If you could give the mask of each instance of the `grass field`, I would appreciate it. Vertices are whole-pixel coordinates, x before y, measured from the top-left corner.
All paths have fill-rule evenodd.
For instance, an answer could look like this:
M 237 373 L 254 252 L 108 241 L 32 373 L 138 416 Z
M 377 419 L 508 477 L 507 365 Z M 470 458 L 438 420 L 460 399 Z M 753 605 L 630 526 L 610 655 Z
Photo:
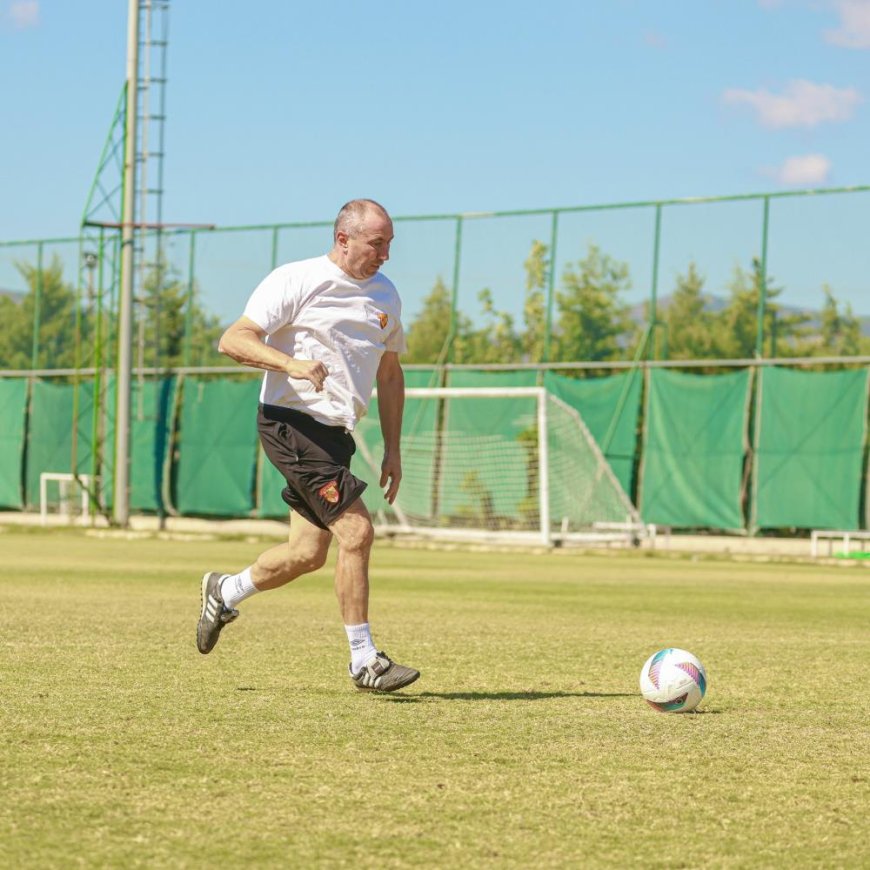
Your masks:
M 347 652 L 328 569 L 247 602 L 210 657 L 199 656 L 194 643 L 202 571 L 242 568 L 264 545 L 253 541 L 96 538 L 73 532 L 37 532 L 1 531 L 3 617 L 0 854 L 8 867 L 607 867 L 870 867 L 870 574 L 866 569 L 660 558 L 430 551 L 379 546 L 374 556 L 372 621 L 376 640 L 399 660 L 420 667 L 423 677 L 400 696 L 355 693 L 345 674 Z M 637 694 L 638 669 L 650 653 L 669 644 L 689 648 L 705 662 L 711 687 L 698 715 L 668 716 L 652 712 Z

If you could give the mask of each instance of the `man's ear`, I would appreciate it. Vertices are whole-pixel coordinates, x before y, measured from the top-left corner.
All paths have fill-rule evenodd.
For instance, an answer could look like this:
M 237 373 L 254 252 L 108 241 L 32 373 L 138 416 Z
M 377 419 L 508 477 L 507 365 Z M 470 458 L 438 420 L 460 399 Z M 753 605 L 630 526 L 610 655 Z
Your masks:
M 349 237 L 347 233 L 343 231 L 339 231 L 336 235 L 336 242 L 340 247 L 344 247 L 347 245 Z

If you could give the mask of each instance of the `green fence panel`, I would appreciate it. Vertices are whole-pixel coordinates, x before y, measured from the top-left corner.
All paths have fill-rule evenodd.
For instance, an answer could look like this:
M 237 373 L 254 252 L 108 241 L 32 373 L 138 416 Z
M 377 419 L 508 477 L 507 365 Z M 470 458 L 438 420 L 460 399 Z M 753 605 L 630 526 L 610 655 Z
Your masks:
M 522 527 L 538 522 L 532 517 L 538 510 L 535 492 L 529 488 L 535 478 L 529 462 L 538 456 L 537 449 L 527 449 L 526 445 L 537 441 L 537 399 L 533 398 L 493 398 L 482 401 L 465 398 L 447 399 L 445 415 L 445 436 L 438 488 L 438 513 L 476 526 L 497 527 Z
M 250 514 L 254 508 L 253 498 L 257 443 L 256 411 L 260 382 L 250 380 L 240 381 L 189 377 L 183 381 L 179 433 L 175 504 L 180 513 L 226 516 L 242 516 Z
M 131 389 L 130 502 L 131 509 L 152 512 L 160 511 L 163 507 L 163 484 L 169 446 L 173 410 L 177 388 L 177 378 L 166 377 L 155 381 L 134 382 Z
M 260 446 L 258 446 L 257 455 L 257 515 L 264 518 L 287 518 L 289 509 L 281 494 L 286 485 L 284 477 L 272 464 Z
M 513 387 L 537 387 L 537 372 L 532 370 L 502 371 L 474 370 L 453 370 L 448 372 L 447 386 L 453 388 L 490 388 Z
M 45 473 L 70 473 L 72 469 L 73 441 L 73 414 L 76 386 L 71 383 L 59 383 L 37 380 L 33 384 L 31 398 L 25 479 L 26 483 L 26 505 L 38 509 L 40 496 L 40 474 Z M 77 473 L 90 475 L 93 408 L 93 383 L 79 383 L 75 452 Z
M 642 372 L 638 369 L 627 373 L 597 378 L 576 379 L 553 372 L 545 372 L 544 385 L 547 390 L 579 412 L 591 434 L 598 444 L 625 492 L 631 497 L 633 490 L 633 479 L 638 443 L 637 433 L 642 389 Z
M 24 505 L 22 489 L 22 475 L 24 452 L 27 388 L 27 381 L 23 378 L 14 378 L 0 381 L 0 508 L 11 509 L 21 509 Z
M 747 445 L 747 430 L 750 372 L 746 370 L 720 375 L 706 376 L 654 369 L 649 372 L 640 491 L 640 512 L 645 522 L 681 527 L 708 527 L 734 531 L 744 527 L 741 499 L 742 472 Z
M 434 366 L 430 368 L 426 368 L 404 369 L 404 375 L 406 388 L 428 388 L 440 386 L 440 377 L 437 370 Z
M 866 434 L 868 370 L 829 372 L 809 372 L 770 367 L 761 371 L 758 397 L 760 412 L 756 435 L 754 478 L 753 523 L 757 528 L 831 528 L 849 530 L 859 528 L 862 466 Z
M 372 515 L 382 514 L 392 522 L 401 521 L 402 512 L 421 518 L 428 518 L 431 514 L 434 473 L 432 462 L 435 421 L 437 417 L 439 400 L 435 399 L 406 398 L 402 432 L 402 452 L 403 474 L 396 507 L 392 507 L 385 501 L 380 485 L 380 470 L 384 449 L 380 426 L 377 398 L 371 402 L 368 415 L 360 421 L 354 433 L 356 451 L 351 464 L 351 471 L 368 485 L 362 497 Z
M 439 479 L 437 508 L 439 514 L 468 521 L 474 525 L 523 525 L 531 521 L 530 512 L 538 510 L 533 497 L 518 481 L 518 477 L 532 481 L 529 470 L 529 453 L 523 445 L 523 434 L 536 431 L 536 399 L 489 398 L 485 400 L 448 399 L 446 411 L 446 439 Z M 531 370 L 503 371 L 475 370 L 455 370 L 449 372 L 447 385 L 452 388 L 536 387 L 538 383 L 538 372 Z

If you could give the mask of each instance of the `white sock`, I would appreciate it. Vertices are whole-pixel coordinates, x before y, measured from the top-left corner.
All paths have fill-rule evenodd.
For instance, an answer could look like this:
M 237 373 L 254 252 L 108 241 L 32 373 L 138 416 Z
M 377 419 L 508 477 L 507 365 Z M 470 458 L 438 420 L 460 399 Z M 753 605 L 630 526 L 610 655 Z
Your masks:
M 251 574 L 251 567 L 248 567 L 238 574 L 225 576 L 221 582 L 221 592 L 226 608 L 233 609 L 241 602 L 260 591 L 254 585 Z
M 357 625 L 344 625 L 350 646 L 351 658 L 351 670 L 355 674 L 377 655 L 377 651 L 372 640 L 369 623 L 365 623 Z

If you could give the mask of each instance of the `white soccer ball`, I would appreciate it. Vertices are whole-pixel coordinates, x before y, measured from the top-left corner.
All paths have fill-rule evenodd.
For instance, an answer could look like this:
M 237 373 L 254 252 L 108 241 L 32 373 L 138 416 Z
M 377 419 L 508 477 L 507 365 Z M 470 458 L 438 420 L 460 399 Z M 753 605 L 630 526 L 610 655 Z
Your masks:
M 667 648 L 654 653 L 644 664 L 640 674 L 640 690 L 647 703 L 657 711 L 667 713 L 680 713 L 693 711 L 705 695 L 707 684 L 707 680 L 705 668 L 697 657 L 687 651 L 676 648 Z

